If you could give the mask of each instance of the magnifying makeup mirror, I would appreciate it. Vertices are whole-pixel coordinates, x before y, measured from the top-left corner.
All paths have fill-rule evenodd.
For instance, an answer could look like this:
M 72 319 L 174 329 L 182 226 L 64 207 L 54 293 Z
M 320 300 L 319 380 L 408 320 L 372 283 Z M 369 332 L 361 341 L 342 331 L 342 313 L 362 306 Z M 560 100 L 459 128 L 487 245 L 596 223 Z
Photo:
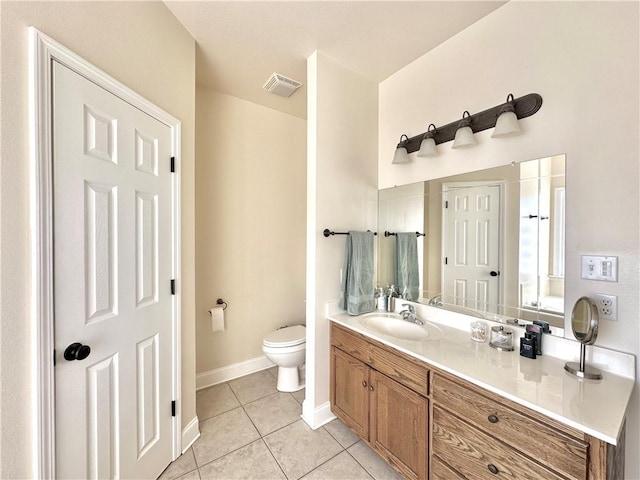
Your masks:
M 594 368 L 585 365 L 586 346 L 594 344 L 597 337 L 599 317 L 597 307 L 593 301 L 587 297 L 581 297 L 576 302 L 572 311 L 572 319 L 571 323 L 574 336 L 581 344 L 579 362 L 567 362 L 564 367 L 567 372 L 580 378 L 593 379 L 597 380 L 602 379 L 602 375 L 600 371 Z

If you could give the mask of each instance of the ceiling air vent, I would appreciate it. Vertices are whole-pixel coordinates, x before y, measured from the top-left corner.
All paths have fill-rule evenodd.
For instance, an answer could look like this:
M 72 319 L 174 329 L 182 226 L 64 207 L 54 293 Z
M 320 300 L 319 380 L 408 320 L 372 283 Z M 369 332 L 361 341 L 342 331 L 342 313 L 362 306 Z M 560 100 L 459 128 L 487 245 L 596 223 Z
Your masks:
M 302 85 L 301 83 L 277 73 L 273 73 L 271 76 L 263 86 L 266 91 L 283 97 L 289 97 Z

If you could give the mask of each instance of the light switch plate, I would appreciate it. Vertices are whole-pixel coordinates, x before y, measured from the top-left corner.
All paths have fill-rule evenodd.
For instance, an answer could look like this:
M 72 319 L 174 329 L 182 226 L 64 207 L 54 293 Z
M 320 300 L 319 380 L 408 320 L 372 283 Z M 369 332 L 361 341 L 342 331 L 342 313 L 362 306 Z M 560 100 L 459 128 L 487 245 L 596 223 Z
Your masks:
M 580 258 L 582 259 L 581 270 L 581 278 L 589 280 L 597 280 L 602 281 L 617 282 L 617 256 L 592 256 L 584 255 Z

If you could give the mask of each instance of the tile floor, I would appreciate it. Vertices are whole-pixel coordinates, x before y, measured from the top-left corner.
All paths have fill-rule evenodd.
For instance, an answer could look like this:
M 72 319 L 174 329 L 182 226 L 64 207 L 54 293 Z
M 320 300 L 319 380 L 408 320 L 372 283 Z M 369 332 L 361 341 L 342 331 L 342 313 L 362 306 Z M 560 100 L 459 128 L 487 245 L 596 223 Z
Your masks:
M 196 397 L 201 436 L 189 449 L 162 473 L 160 480 L 182 479 L 186 480 L 225 479 L 276 479 L 291 480 L 298 479 L 335 480 L 342 479 L 393 480 L 402 478 L 371 449 L 337 419 L 313 432 L 300 418 L 304 391 L 283 394 L 276 389 L 276 369 L 272 368 L 199 391 Z

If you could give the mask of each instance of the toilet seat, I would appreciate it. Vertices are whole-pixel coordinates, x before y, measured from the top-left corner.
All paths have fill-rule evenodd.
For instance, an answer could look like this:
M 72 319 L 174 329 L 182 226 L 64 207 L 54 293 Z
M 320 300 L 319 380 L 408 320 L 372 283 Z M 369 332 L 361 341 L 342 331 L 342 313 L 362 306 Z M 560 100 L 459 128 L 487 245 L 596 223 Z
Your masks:
M 263 344 L 265 347 L 278 348 L 291 347 L 304 344 L 306 341 L 306 328 L 301 325 L 294 325 L 296 326 L 285 327 L 272 332 L 265 336 L 263 340 Z

